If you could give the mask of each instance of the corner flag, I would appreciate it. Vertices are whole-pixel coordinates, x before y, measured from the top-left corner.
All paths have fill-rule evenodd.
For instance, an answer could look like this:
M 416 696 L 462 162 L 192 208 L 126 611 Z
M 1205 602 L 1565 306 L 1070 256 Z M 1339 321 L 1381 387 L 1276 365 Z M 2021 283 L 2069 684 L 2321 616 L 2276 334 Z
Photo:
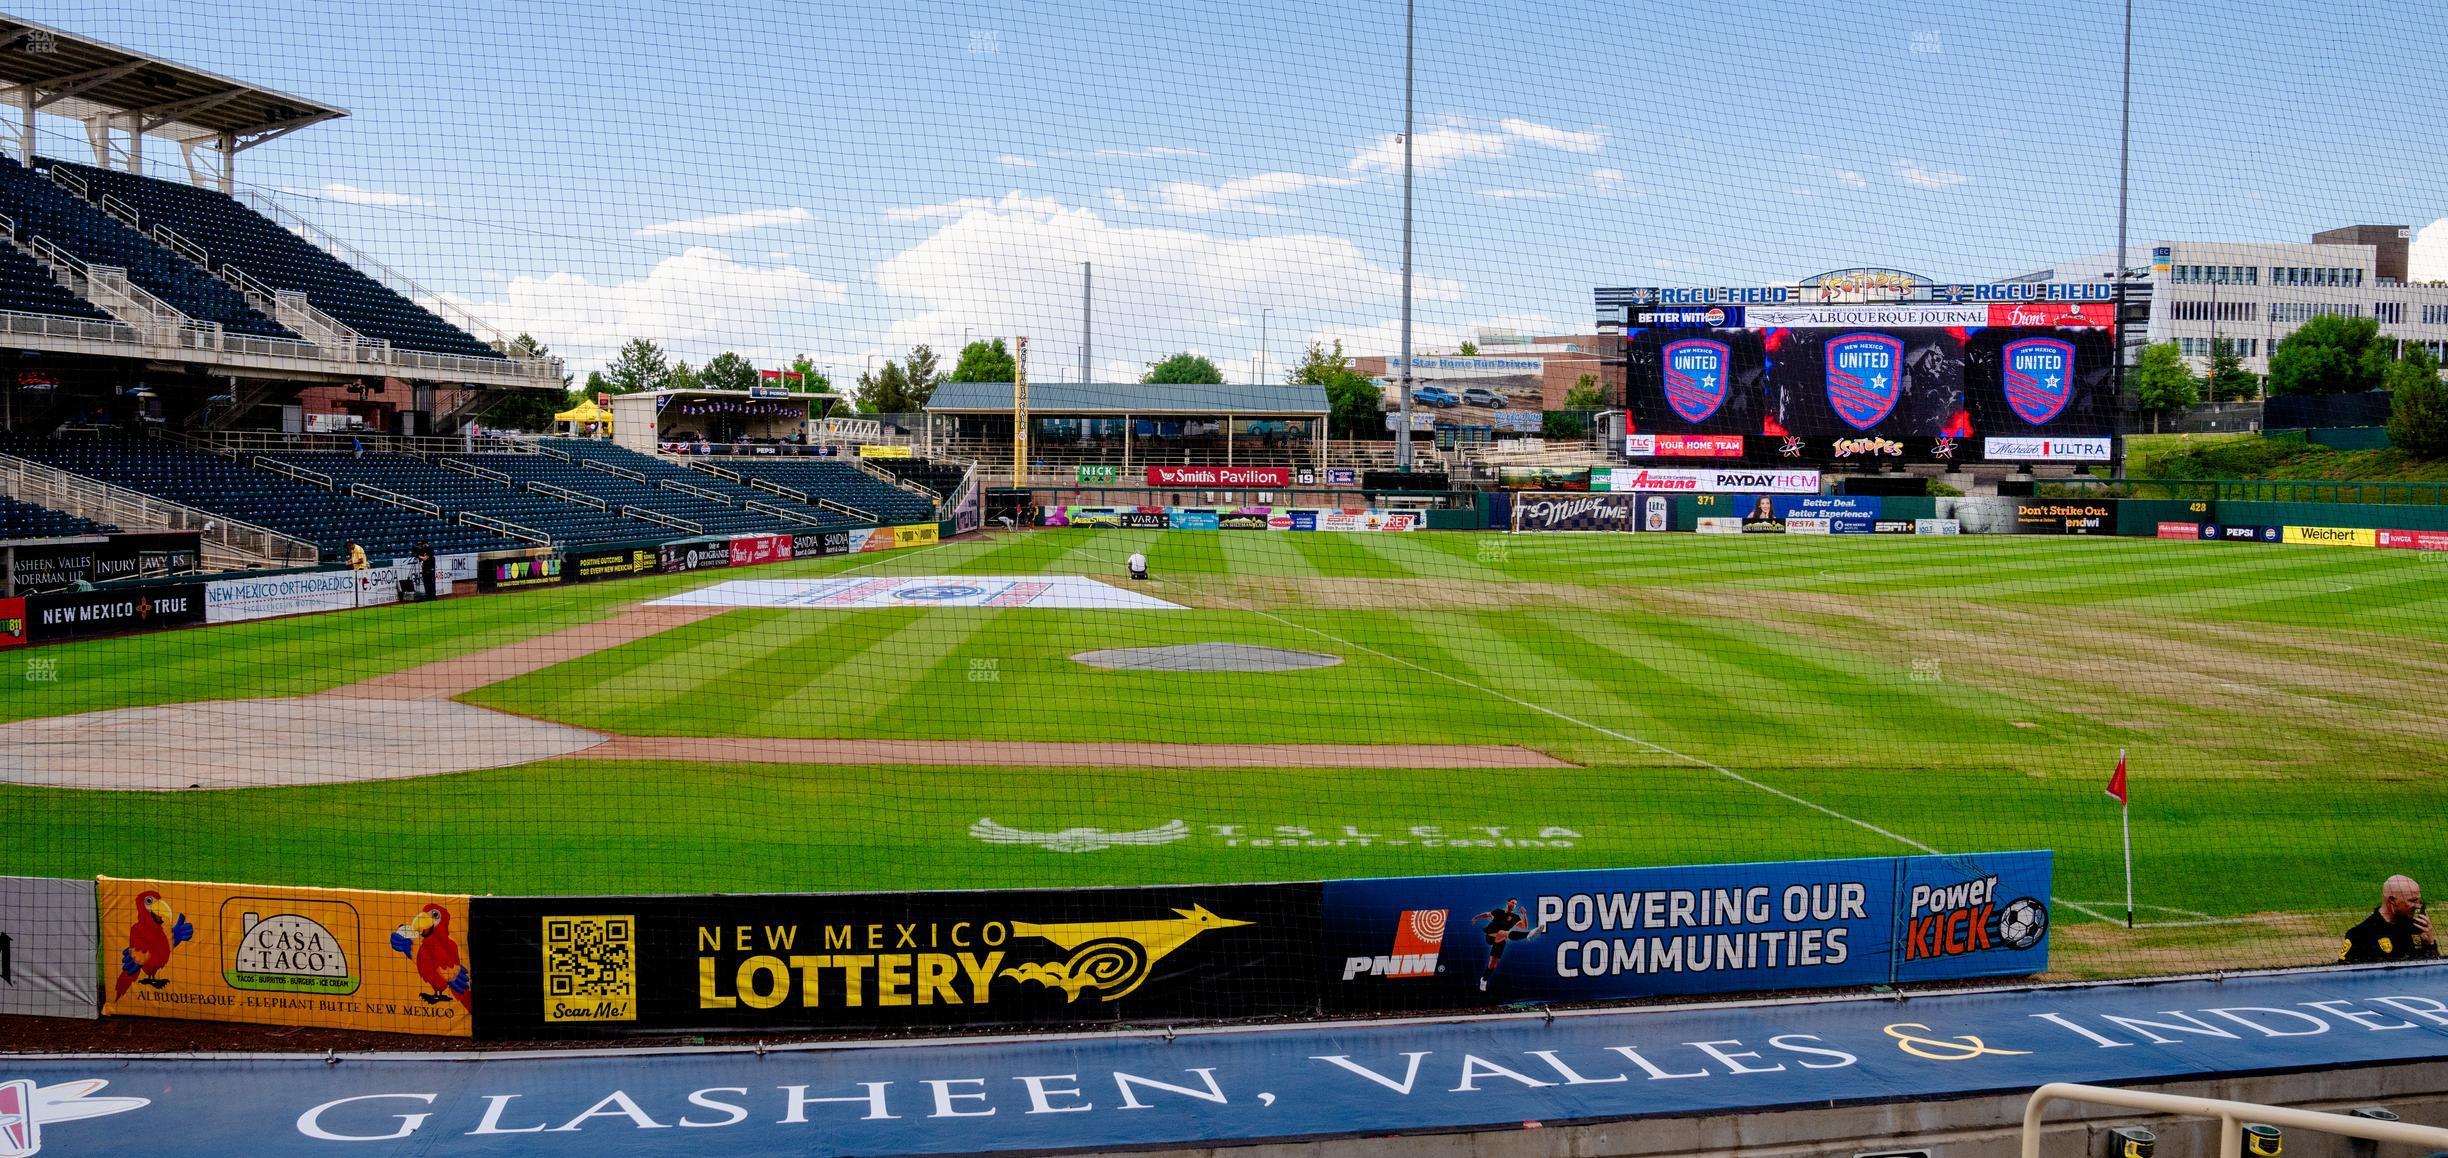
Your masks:
M 2133 897 L 2130 810 L 2127 788 L 2127 762 L 2125 749 L 2120 749 L 2117 764 L 2105 793 L 2120 804 L 2125 871 L 2127 927 L 2134 928 L 2134 904 Z
M 2127 762 L 2125 752 L 2121 749 L 2116 767 L 2106 790 L 2106 795 L 2123 805 L 2128 803 L 2127 780 Z

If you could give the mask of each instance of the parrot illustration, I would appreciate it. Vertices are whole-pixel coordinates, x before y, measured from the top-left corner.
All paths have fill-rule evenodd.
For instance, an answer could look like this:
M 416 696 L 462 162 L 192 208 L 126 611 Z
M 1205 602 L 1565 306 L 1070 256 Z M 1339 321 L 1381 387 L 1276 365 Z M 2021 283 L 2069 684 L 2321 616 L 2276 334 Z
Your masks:
M 428 1005 L 454 999 L 465 1009 L 472 1011 L 470 972 L 463 963 L 460 949 L 451 935 L 449 913 L 439 904 L 429 904 L 394 932 L 391 938 L 393 948 L 409 958 L 429 990 L 419 995 Z
M 193 925 L 168 905 L 158 891 L 148 890 L 138 895 L 135 902 L 136 918 L 130 929 L 120 962 L 120 973 L 115 982 L 114 999 L 124 997 L 132 984 L 144 984 L 157 989 L 166 988 L 170 982 L 156 975 L 168 963 L 173 949 L 194 937 Z

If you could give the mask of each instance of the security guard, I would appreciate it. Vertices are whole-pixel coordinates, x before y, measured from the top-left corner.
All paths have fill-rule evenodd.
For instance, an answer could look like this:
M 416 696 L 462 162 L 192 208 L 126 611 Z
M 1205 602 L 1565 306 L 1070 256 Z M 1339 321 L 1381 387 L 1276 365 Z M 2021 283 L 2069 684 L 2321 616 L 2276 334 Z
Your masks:
M 2397 874 L 2384 881 L 2382 901 L 2368 917 L 2348 931 L 2338 962 L 2348 964 L 2404 961 L 2437 958 L 2441 955 L 2423 905 L 2419 884 L 2409 877 Z

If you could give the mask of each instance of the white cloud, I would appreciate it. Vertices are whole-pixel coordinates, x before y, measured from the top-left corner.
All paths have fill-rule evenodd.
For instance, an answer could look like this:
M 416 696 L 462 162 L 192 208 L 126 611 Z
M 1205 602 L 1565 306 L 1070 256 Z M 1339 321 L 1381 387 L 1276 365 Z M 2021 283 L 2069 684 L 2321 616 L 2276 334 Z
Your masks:
M 1144 203 L 1116 189 L 1108 194 L 1118 208 L 1137 210 L 1159 209 L 1183 214 L 1203 214 L 1238 208 L 1264 213 L 1285 213 L 1281 207 L 1261 203 L 1267 198 L 1322 187 L 1345 187 L 1359 183 L 1358 178 L 1338 178 L 1294 172 L 1272 172 L 1230 179 L 1217 184 L 1189 181 L 1168 182 L 1155 189 L 1156 201 Z
M 1834 175 L 1838 183 L 1848 188 L 1858 190 L 1868 188 L 1868 182 L 1859 172 L 1851 170 L 1837 170 Z
M 814 215 L 803 207 L 766 208 L 659 223 L 636 230 L 637 237 L 675 236 L 716 236 L 772 226 L 814 221 Z
M 843 302 L 847 288 L 791 266 L 748 266 L 711 247 L 697 246 L 661 261 L 641 277 L 603 283 L 572 272 L 515 276 L 492 302 L 445 296 L 453 304 L 509 333 L 531 332 L 580 373 L 607 363 L 621 344 L 637 336 L 660 341 L 671 355 L 697 361 L 724 348 L 770 362 L 814 345 L 820 320 L 811 316 L 810 306 Z
M 1927 189 L 1940 189 L 1966 183 L 1971 179 L 1965 174 L 1949 170 L 1928 168 L 1915 161 L 1899 159 L 1894 164 L 1894 175 L 1910 184 Z
M 1028 168 L 1036 167 L 1039 163 L 1032 159 L 1015 154 L 1002 154 L 995 158 L 996 163 L 1009 167 Z
M 1347 238 L 1310 232 L 1234 238 L 1191 229 L 1117 226 L 1097 211 L 1014 194 L 997 202 L 968 204 L 921 242 L 877 265 L 873 280 L 884 293 L 916 302 L 916 309 L 897 308 L 884 344 L 901 348 L 919 341 L 942 343 L 968 327 L 978 334 L 1031 334 L 1034 355 L 1063 377 L 1076 374 L 1080 262 L 1095 263 L 1096 349 L 1100 374 L 1152 360 L 1184 348 L 1255 352 L 1249 321 L 1272 309 L 1271 334 L 1279 360 L 1291 357 L 1299 331 L 1347 316 L 1382 317 L 1400 300 L 1400 271 L 1373 259 Z M 1450 279 L 1420 277 L 1415 288 L 1421 301 L 1454 301 L 1464 289 Z
M 326 183 L 309 193 L 309 195 L 355 204 L 375 206 L 407 206 L 432 204 L 428 200 L 408 194 L 363 188 L 344 182 L 334 181 Z
M 1202 149 L 1159 145 L 1127 148 L 1099 148 L 1089 154 L 1098 157 L 1129 158 L 1184 158 L 1201 157 L 1206 155 Z
M 1606 186 L 1620 185 L 1626 178 L 1622 170 L 1611 168 L 1592 169 L 1589 175 L 1593 181 Z
M 948 202 L 915 206 L 888 207 L 884 214 L 887 220 L 908 221 L 935 219 L 956 219 L 977 211 L 1003 210 L 1037 212 L 1053 212 L 1062 210 L 1062 203 L 1050 198 L 1037 198 L 1013 189 L 999 200 L 990 198 L 963 198 Z
M 1568 130 L 1516 118 L 1501 120 L 1497 131 L 1470 128 L 1459 124 L 1442 125 L 1414 135 L 1413 156 L 1417 169 L 1437 168 L 1463 159 L 1505 156 L 1514 144 L 1525 142 L 1548 148 L 1587 153 L 1603 148 L 1605 138 L 1602 132 Z M 1387 134 L 1358 152 L 1346 167 L 1351 171 L 1386 170 L 1399 172 L 1403 162 L 1403 142 L 1400 134 Z
M 1492 188 L 1477 191 L 1477 195 L 1484 198 L 1503 200 L 1525 199 L 1530 200 L 1542 200 L 1559 198 L 1561 194 L 1552 190 L 1537 188 Z
M 2408 280 L 2416 282 L 2448 281 L 2448 218 L 2440 218 L 2418 230 L 2410 244 L 2409 251 Z
M 1577 326 L 1538 313 L 1513 313 L 1478 320 L 1446 321 L 1413 320 L 1413 346 L 1415 353 L 1456 350 L 1465 340 L 1475 340 L 1480 333 L 1546 335 L 1579 333 L 1588 323 Z M 1401 324 L 1399 318 L 1387 318 L 1355 326 L 1317 329 L 1302 340 L 1330 346 L 1339 339 L 1348 356 L 1395 356 L 1400 352 Z

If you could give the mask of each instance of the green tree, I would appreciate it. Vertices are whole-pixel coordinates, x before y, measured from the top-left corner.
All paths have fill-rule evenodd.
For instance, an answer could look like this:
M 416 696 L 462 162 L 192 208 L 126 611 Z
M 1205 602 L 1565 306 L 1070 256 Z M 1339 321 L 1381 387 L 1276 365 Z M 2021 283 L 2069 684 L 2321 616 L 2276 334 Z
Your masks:
M 832 384 L 828 376 L 815 364 L 810 356 L 803 354 L 794 359 L 788 371 L 790 377 L 785 383 L 796 389 L 819 393 L 832 391 Z
M 1465 340 L 1460 345 L 1457 352 L 1459 356 L 1470 357 L 1478 355 L 1479 349 L 1475 341 Z
M 2392 413 L 2387 427 L 2392 445 L 2414 458 L 2448 458 L 2448 383 L 2441 380 L 2439 360 L 2420 344 L 2408 343 L 2405 356 L 2391 366 L 2386 379 L 2392 394 Z
M 1382 391 L 1371 379 L 1352 368 L 1339 340 L 1330 349 L 1315 341 L 1308 345 L 1304 358 L 1288 379 L 1294 384 L 1321 386 L 1329 404 L 1329 438 L 1386 438 Z
M 1207 357 L 1185 351 L 1173 355 L 1151 365 L 1141 377 L 1142 384 L 1190 384 L 1221 385 L 1225 379 L 1219 368 Z
M 936 355 L 930 345 L 921 343 L 913 347 L 904 364 L 904 374 L 907 406 L 905 412 L 921 411 L 929 401 L 937 385 L 943 380 Z
M 2270 360 L 2269 393 L 2281 396 L 2359 393 L 2383 388 L 2393 354 L 2389 341 L 2379 338 L 2378 323 L 2373 319 L 2323 315 L 2314 317 L 2279 343 Z
M 906 413 L 909 409 L 908 377 L 899 361 L 886 360 L 880 368 L 862 372 L 853 397 L 860 413 L 869 415 L 880 414 Z
M 1601 409 L 1604 404 L 1602 388 L 1596 374 L 1584 373 L 1578 377 L 1574 385 L 1568 392 L 1565 402 L 1565 410 L 1591 412 Z
M 610 393 L 633 393 L 666 388 L 672 372 L 663 349 L 651 339 L 637 338 L 625 343 L 603 375 L 605 390 Z
M 969 342 L 962 350 L 951 373 L 946 380 L 957 382 L 1012 382 L 1015 378 L 1015 361 L 1002 338 Z
M 2174 340 L 2147 346 L 2128 381 L 2138 408 L 2155 416 L 2197 404 L 2200 400 L 2199 383 Z
M 698 372 L 697 380 L 700 388 L 743 392 L 762 383 L 762 377 L 758 369 L 745 358 L 735 353 L 726 351 L 709 360 L 703 369 Z
M 2258 397 L 2261 377 L 2244 367 L 2237 343 L 2221 337 L 2213 341 L 2210 373 L 2206 385 L 2208 400 L 2213 402 L 2247 400 Z
M 697 389 L 700 385 L 699 373 L 683 360 L 673 364 L 665 377 L 663 388 L 676 391 Z

